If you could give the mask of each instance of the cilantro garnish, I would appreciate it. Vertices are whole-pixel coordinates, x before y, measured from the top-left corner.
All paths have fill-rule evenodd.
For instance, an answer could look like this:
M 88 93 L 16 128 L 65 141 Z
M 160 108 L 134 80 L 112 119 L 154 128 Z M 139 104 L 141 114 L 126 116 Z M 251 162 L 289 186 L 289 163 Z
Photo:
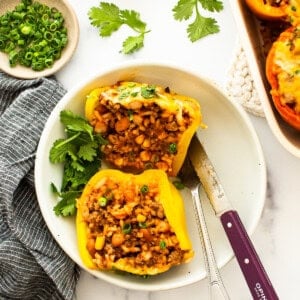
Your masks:
M 176 20 L 180 21 L 187 20 L 191 18 L 193 14 L 195 14 L 195 18 L 193 22 L 189 24 L 187 29 L 188 37 L 192 42 L 194 42 L 210 34 L 213 34 L 219 32 L 219 27 L 216 20 L 214 18 L 202 16 L 200 12 L 200 5 L 203 7 L 201 8 L 210 12 L 220 12 L 223 8 L 223 2 L 216 0 L 179 0 L 175 7 L 173 9 L 173 15 Z
M 50 150 L 49 157 L 51 163 L 64 163 L 64 169 L 61 190 L 59 190 L 52 182 L 51 185 L 52 192 L 59 198 L 59 202 L 54 206 L 54 214 L 64 216 L 74 215 L 76 211 L 76 199 L 81 195 L 83 188 L 88 181 L 99 169 L 101 165 L 101 158 L 100 145 L 106 144 L 108 142 L 100 135 L 94 133 L 91 125 L 82 117 L 68 110 L 63 110 L 60 114 L 60 121 L 65 126 L 66 138 L 58 139 L 54 142 Z
M 148 85 L 146 86 L 142 86 L 141 89 L 141 96 L 146 99 L 148 99 L 152 98 L 156 96 L 156 87 L 153 85 Z
M 176 189 L 181 190 L 185 188 L 185 186 L 180 180 L 176 180 L 172 182 L 173 184 L 176 188 Z
M 118 30 L 122 25 L 127 25 L 139 34 L 135 36 L 130 36 L 123 42 L 122 47 L 122 52 L 125 54 L 129 54 L 134 52 L 138 50 L 143 47 L 144 43 L 144 38 L 145 34 L 150 32 L 146 30 L 146 24 L 140 18 L 140 14 L 133 10 L 120 10 L 115 4 L 104 2 L 100 2 L 99 7 L 93 7 L 89 10 L 88 14 L 91 24 L 99 29 L 99 33 L 101 37 L 106 37 L 110 36 L 113 32 Z

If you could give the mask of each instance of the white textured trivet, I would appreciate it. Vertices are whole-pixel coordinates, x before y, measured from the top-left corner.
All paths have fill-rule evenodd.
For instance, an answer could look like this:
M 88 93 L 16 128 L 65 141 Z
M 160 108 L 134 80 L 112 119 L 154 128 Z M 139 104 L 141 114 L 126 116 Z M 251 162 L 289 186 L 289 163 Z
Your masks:
M 229 96 L 235 101 L 239 103 L 243 106 L 245 110 L 257 116 L 264 117 L 264 114 L 261 102 L 260 101 L 251 75 L 249 70 L 247 61 L 245 53 L 241 45 L 238 44 L 235 57 L 232 66 L 229 71 L 229 78 L 226 85 L 226 90 Z

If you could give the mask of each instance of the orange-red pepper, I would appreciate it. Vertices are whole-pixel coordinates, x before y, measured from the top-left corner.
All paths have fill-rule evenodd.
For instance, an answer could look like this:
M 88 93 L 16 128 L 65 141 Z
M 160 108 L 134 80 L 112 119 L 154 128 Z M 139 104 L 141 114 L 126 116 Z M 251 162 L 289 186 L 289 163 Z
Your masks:
M 300 97 L 299 93 L 300 77 L 300 63 L 296 63 L 300 58 L 300 36 L 299 38 L 300 28 L 295 27 L 291 27 L 281 33 L 276 42 L 274 42 L 268 54 L 266 61 L 266 76 L 271 88 L 271 96 L 276 109 L 284 120 L 295 129 L 300 130 Z M 293 98 L 293 102 L 288 101 L 291 96 Z
M 278 6 L 272 5 L 269 1 L 259 0 L 245 0 L 246 3 L 250 10 L 258 17 L 265 20 L 269 20 L 273 21 L 278 20 L 285 20 L 287 16 L 287 14 L 286 9 L 289 4 L 288 4 L 283 1 L 284 2 L 282 5 Z

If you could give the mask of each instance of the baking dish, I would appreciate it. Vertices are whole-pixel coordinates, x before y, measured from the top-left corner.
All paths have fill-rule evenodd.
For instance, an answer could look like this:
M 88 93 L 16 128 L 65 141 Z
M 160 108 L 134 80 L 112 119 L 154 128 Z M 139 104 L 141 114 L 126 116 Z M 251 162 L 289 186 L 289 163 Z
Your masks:
M 266 55 L 271 44 L 272 40 L 274 40 L 281 30 L 284 30 L 284 24 L 258 20 L 250 11 L 246 5 L 244 0 L 229 0 L 234 18 L 236 22 L 241 44 L 244 50 L 248 62 L 249 70 L 251 74 L 268 123 L 274 135 L 283 147 L 293 155 L 300 158 L 300 132 L 289 126 L 279 115 L 274 106 L 269 92 L 270 88 L 265 75 L 265 63 Z

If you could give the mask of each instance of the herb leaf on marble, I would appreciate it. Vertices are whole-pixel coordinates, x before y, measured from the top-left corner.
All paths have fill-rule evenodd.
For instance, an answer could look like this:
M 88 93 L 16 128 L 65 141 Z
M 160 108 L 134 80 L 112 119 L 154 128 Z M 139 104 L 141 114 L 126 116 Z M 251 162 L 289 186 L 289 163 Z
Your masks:
M 93 7 L 89 10 L 88 14 L 91 24 L 95 27 L 99 29 L 99 33 L 101 37 L 106 37 L 111 36 L 113 32 L 117 31 L 122 25 L 126 25 L 132 29 L 133 31 L 137 32 L 137 35 L 129 36 L 124 40 L 122 44 L 122 48 L 121 52 L 125 54 L 129 54 L 134 52 L 140 49 L 144 46 L 144 40 L 145 34 L 149 32 L 147 29 L 147 24 L 140 19 L 140 14 L 133 10 L 123 10 L 119 9 L 119 7 L 112 3 L 104 2 L 100 2 L 99 7 Z
M 182 21 L 186 21 L 195 16 L 194 21 L 188 25 L 187 30 L 188 38 L 193 42 L 194 42 L 208 35 L 220 32 L 219 26 L 214 18 L 203 16 L 202 13 L 203 10 L 207 12 L 219 12 L 223 10 L 223 3 L 218 0 L 179 0 L 173 9 L 173 15 L 175 20 Z

